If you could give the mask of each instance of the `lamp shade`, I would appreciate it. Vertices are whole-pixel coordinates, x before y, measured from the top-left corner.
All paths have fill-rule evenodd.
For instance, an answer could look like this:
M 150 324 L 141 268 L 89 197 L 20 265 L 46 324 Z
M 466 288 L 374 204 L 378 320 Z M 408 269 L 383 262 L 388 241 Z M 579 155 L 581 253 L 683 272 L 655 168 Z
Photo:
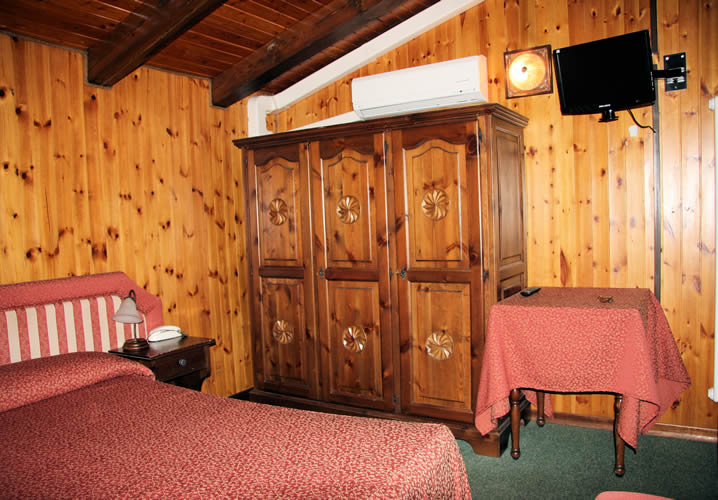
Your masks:
M 130 290 L 129 294 L 121 303 L 113 318 L 116 322 L 132 324 L 142 323 L 143 321 L 137 310 L 136 300 L 134 290 Z

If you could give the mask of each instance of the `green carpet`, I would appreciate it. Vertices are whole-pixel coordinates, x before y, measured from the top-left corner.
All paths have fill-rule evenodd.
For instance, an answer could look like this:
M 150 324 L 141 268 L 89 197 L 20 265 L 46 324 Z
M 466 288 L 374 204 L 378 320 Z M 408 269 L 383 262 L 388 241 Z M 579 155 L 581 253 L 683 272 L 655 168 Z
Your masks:
M 499 459 L 476 455 L 467 442 L 458 441 L 467 469 L 473 498 L 500 499 L 592 499 L 602 491 L 628 491 L 645 493 L 677 499 L 718 499 L 718 460 L 716 444 L 650 436 L 640 436 L 636 454 L 627 446 L 625 453 L 626 474 L 619 478 L 613 473 L 614 459 L 612 432 L 561 425 L 547 424 L 541 429 L 533 422 L 520 430 L 521 458 L 512 460 L 508 448 Z

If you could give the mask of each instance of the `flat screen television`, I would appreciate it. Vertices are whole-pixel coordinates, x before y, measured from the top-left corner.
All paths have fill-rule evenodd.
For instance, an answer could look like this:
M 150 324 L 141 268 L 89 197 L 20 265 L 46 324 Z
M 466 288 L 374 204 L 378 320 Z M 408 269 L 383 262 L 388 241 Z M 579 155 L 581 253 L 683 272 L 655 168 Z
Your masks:
M 555 49 L 553 53 L 557 86 L 562 114 L 571 115 L 602 113 L 601 121 L 611 121 L 616 119 L 615 112 L 621 110 L 652 105 L 656 99 L 655 85 L 651 53 L 650 36 L 648 30 L 645 30 L 563 48 Z

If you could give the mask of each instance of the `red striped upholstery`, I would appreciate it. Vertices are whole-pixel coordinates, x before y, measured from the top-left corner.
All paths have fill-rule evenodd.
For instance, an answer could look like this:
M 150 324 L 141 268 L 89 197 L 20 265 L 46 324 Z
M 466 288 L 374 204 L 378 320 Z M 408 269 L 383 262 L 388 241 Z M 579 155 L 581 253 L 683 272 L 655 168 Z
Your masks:
M 137 296 L 137 307 L 145 322 L 138 325 L 138 336 L 146 337 L 148 331 L 162 323 L 162 311 L 160 299 L 144 290 L 122 272 L 93 275 L 7 285 L 0 285 L 0 364 L 9 363 L 63 353 L 83 351 L 107 351 L 122 345 L 125 339 L 132 337 L 132 326 L 115 322 L 111 319 L 123 299 L 133 288 Z

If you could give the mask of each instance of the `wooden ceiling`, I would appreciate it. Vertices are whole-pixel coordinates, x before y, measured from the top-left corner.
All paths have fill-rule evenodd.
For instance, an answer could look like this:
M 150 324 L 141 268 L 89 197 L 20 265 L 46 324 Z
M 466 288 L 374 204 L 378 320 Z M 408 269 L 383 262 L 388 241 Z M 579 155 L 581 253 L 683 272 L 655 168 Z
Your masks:
M 0 31 L 83 51 L 87 54 L 87 81 L 109 87 L 143 64 L 212 80 L 212 100 L 215 105 L 227 106 L 257 91 L 277 93 L 438 1 L 431 0 L 0 0 Z

